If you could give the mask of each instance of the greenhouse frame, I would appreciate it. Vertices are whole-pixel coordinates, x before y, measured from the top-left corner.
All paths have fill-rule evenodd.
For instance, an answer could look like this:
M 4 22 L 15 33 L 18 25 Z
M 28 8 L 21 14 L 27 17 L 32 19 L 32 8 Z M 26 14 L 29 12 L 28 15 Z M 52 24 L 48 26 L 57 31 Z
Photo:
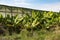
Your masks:
M 23 16 L 23 14 L 28 13 L 31 15 L 31 13 L 32 9 L 25 8 L 12 6 L 2 5 L 0 5 L 0 14 L 4 15 L 4 17 L 8 14 L 11 16 L 15 16 L 13 15 L 19 14 L 19 18 L 21 16 Z

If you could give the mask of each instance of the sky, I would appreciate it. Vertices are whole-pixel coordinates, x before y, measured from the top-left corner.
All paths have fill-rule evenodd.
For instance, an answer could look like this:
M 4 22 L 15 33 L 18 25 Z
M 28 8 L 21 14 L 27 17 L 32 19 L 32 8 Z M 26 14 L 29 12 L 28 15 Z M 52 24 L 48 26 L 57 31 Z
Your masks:
M 0 4 L 12 6 L 22 7 L 34 9 L 41 10 L 52 11 L 59 12 L 60 10 L 60 0 L 0 0 Z

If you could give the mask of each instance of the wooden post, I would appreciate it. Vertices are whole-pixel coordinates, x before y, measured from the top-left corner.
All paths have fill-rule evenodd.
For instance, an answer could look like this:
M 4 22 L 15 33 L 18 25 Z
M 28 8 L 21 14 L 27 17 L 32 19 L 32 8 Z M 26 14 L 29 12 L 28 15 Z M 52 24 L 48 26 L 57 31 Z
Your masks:
M 5 18 L 6 16 L 6 6 L 5 8 Z
M 17 9 L 17 15 L 18 13 L 18 7 Z
M 12 15 L 12 7 L 10 7 L 11 9 L 10 8 L 11 12 L 11 17 Z
M 21 9 L 22 13 L 22 17 L 24 13 L 23 8 L 21 8 Z

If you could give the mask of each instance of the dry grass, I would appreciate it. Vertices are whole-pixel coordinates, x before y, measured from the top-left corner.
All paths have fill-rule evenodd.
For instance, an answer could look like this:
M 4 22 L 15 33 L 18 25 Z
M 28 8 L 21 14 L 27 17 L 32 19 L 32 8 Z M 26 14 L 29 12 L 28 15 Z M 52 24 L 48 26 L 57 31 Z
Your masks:
M 37 31 L 37 30 L 33 32 L 30 32 L 24 29 L 25 30 L 22 30 L 20 34 L 17 34 L 13 33 L 13 35 L 1 36 L 0 35 L 0 40 L 60 40 L 60 27 L 56 27 L 55 31 L 48 31 L 41 29 L 43 30 Z

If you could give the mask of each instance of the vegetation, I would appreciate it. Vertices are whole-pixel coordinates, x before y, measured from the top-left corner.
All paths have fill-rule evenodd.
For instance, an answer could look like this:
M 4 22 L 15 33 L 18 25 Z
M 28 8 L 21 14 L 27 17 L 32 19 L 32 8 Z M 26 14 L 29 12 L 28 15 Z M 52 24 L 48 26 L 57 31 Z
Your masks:
M 10 17 L 10 15 L 8 13 L 6 17 L 3 17 L 3 15 L 2 14 L 0 14 L 0 35 L 11 35 L 14 39 L 11 40 L 18 40 L 21 39 L 21 40 L 28 40 L 27 38 L 29 38 L 29 40 L 31 39 L 31 40 L 59 40 L 59 37 L 57 36 L 58 38 L 57 39 L 53 39 L 55 37 L 56 34 L 54 33 L 56 30 L 59 30 L 60 27 L 60 13 L 59 12 L 56 13 L 56 12 L 40 12 L 40 11 L 35 12 L 33 9 L 32 13 L 31 13 L 32 15 L 30 15 L 26 13 L 26 14 L 24 14 L 22 17 L 18 17 L 19 14 L 15 15 L 15 16 L 12 16 Z M 48 36 L 53 38 L 49 39 Z M 10 38 L 10 36 L 8 36 Z M 55 34 L 55 35 L 52 34 Z M 52 35 L 52 36 L 49 35 Z M 13 35 L 15 35 L 13 36 Z M 16 36 L 14 37 L 14 36 Z M 58 29 L 57 29 L 58 28 Z M 53 32 L 52 31 L 53 31 Z M 17 34 L 16 34 L 17 33 Z M 59 36 L 60 36 L 60 35 Z M 47 38 L 47 39 L 46 39 Z M 8 39 L 7 40 L 8 40 Z

